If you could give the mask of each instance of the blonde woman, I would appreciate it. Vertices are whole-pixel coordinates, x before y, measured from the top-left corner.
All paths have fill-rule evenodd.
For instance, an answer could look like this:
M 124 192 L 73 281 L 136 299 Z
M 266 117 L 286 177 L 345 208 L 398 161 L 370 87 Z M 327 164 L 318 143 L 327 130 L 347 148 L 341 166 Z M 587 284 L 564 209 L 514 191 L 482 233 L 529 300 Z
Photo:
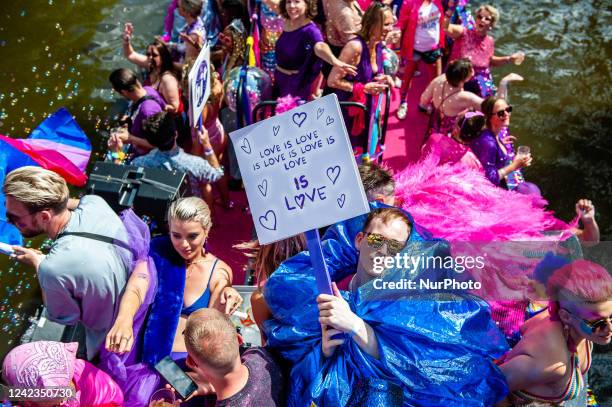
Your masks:
M 168 212 L 169 236 L 153 239 L 151 246 L 151 254 L 158 271 L 158 295 L 152 309 L 152 317 L 147 326 L 144 341 L 144 353 L 146 358 L 149 351 L 160 358 L 153 357 L 151 361 L 157 361 L 171 353 L 174 359 L 184 359 L 186 352 L 183 334 L 187 317 L 196 310 L 209 307 L 214 308 L 229 315 L 235 311 L 243 301 L 240 295 L 231 285 L 233 276 L 231 268 L 224 262 L 206 250 L 205 244 L 212 226 L 210 209 L 202 199 L 194 197 L 180 199 L 172 203 Z
M 190 314 L 202 308 L 214 308 L 229 316 L 243 303 L 240 295 L 232 286 L 232 270 L 227 264 L 206 250 L 205 244 L 212 226 L 210 209 L 202 199 L 196 197 L 180 198 L 171 204 L 168 211 L 169 235 L 152 239 L 149 253 L 157 271 L 157 293 L 148 313 L 142 336 L 136 343 L 142 348 L 136 353 L 140 357 L 125 362 L 129 376 L 130 389 L 139 389 L 132 392 L 123 390 L 128 399 L 133 396 L 141 400 L 147 399 L 160 385 L 161 379 L 152 368 L 161 360 L 169 356 L 186 371 L 185 361 L 187 354 L 183 332 Z M 131 335 L 131 325 L 128 316 L 135 314 L 136 310 L 125 305 L 128 301 L 135 306 L 141 302 L 136 300 L 137 295 L 127 290 L 122 299 L 119 314 L 111 332 L 121 331 Z M 110 351 L 116 350 L 113 346 L 109 346 Z M 113 344 L 112 337 L 108 343 Z
M 455 40 L 450 59 L 469 58 L 474 68 L 474 78 L 465 84 L 465 89 L 474 93 L 483 98 L 496 94 L 490 70 L 490 66 L 499 66 L 511 63 L 518 65 L 524 60 L 524 53 L 516 52 L 508 56 L 494 56 L 494 39 L 489 33 L 496 25 L 500 18 L 500 13 L 495 7 L 488 5 L 483 5 L 477 8 L 474 29 L 470 30 L 463 26 L 449 23 L 450 19 L 454 11 L 454 2 L 450 0 L 448 9 L 443 20 L 443 26 L 445 33 Z

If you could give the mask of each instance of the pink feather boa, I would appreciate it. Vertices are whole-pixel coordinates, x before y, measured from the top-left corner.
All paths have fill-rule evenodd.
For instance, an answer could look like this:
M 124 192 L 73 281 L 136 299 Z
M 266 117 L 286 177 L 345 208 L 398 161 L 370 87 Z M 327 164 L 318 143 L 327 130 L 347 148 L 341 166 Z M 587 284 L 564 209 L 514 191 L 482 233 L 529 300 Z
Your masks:
M 288 96 L 278 98 L 277 101 L 276 110 L 276 114 L 279 114 L 290 110 L 298 106 L 298 102 L 300 101 L 300 97 L 294 97 L 290 95 L 286 95 Z
M 534 266 L 542 259 L 524 256 L 526 251 L 544 252 L 555 249 L 558 242 L 569 236 L 572 226 L 555 218 L 552 212 L 545 209 L 547 202 L 539 196 L 524 195 L 497 187 L 488 181 L 481 171 L 459 163 L 440 164 L 437 154 L 430 154 L 396 175 L 396 197 L 401 203 L 402 208 L 412 214 L 416 222 L 429 230 L 435 236 L 450 241 L 454 256 L 481 256 L 486 253 L 485 267 L 481 269 L 473 268 L 467 271 L 473 280 L 482 282 L 482 289 L 474 293 L 489 302 L 492 308 L 494 320 L 498 321 L 500 328 L 509 336 L 513 335 L 524 321 L 524 311 L 529 298 L 535 298 L 531 276 Z M 558 234 L 551 236 L 542 233 L 548 230 L 560 230 Z
M 547 230 L 569 230 L 570 226 L 554 217 L 552 212 L 545 210 L 547 203 L 543 198 L 530 195 L 523 195 L 497 187 L 488 181 L 482 172 L 460 164 L 448 164 L 438 165 L 439 160 L 436 155 L 430 154 L 418 162 L 408 167 L 396 175 L 396 197 L 402 201 L 402 206 L 414 216 L 416 222 L 425 226 L 436 236 L 452 241 L 518 241 L 551 240 L 541 233 Z

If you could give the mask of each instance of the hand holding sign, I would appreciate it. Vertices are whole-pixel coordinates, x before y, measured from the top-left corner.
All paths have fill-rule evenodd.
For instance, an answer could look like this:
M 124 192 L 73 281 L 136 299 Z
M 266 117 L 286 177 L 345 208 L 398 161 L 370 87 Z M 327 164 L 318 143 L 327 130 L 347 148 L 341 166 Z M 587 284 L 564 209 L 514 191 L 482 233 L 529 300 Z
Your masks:
M 210 49 L 207 43 L 202 48 L 188 75 L 189 85 L 189 119 L 192 127 L 197 127 L 198 122 L 207 101 L 210 95 L 211 89 L 210 54 Z

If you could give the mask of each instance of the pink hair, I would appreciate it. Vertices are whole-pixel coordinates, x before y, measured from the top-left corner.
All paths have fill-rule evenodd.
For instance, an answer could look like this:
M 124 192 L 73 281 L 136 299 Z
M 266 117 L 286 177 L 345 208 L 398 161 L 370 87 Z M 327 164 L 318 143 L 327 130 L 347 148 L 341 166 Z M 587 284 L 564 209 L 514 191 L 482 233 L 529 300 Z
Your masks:
M 573 262 L 555 271 L 548 281 L 547 285 L 549 294 L 553 300 L 557 300 L 559 292 L 562 289 L 576 297 L 592 303 L 602 302 L 612 298 L 612 277 L 608 271 L 600 265 L 586 260 L 580 259 Z
M 563 295 L 559 295 L 561 290 L 580 300 L 591 303 L 603 302 L 612 298 L 612 275 L 603 267 L 595 263 L 581 259 L 573 262 L 555 271 L 549 279 L 547 283 L 547 290 L 551 300 L 550 309 L 551 317 L 556 316 L 559 309 L 559 305 L 558 301 L 563 299 Z

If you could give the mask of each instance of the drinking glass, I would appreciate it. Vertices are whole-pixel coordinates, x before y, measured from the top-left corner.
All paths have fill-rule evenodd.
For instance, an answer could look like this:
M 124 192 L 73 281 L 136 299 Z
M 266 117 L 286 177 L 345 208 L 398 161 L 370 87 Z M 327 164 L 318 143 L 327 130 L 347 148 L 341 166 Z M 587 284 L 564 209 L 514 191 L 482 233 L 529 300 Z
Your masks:
M 152 395 L 150 399 L 149 404 L 153 402 L 162 402 L 162 406 L 167 407 L 165 406 L 171 407 L 175 401 L 175 395 L 173 391 L 169 389 L 163 388 L 158 390 Z
M 517 156 L 528 156 L 526 155 L 530 154 L 530 147 L 521 145 L 522 146 L 518 146 L 517 151 Z
M 525 58 L 525 53 L 521 51 L 516 53 L 518 54 L 518 58 L 515 59 L 514 62 L 515 65 L 521 65 Z

